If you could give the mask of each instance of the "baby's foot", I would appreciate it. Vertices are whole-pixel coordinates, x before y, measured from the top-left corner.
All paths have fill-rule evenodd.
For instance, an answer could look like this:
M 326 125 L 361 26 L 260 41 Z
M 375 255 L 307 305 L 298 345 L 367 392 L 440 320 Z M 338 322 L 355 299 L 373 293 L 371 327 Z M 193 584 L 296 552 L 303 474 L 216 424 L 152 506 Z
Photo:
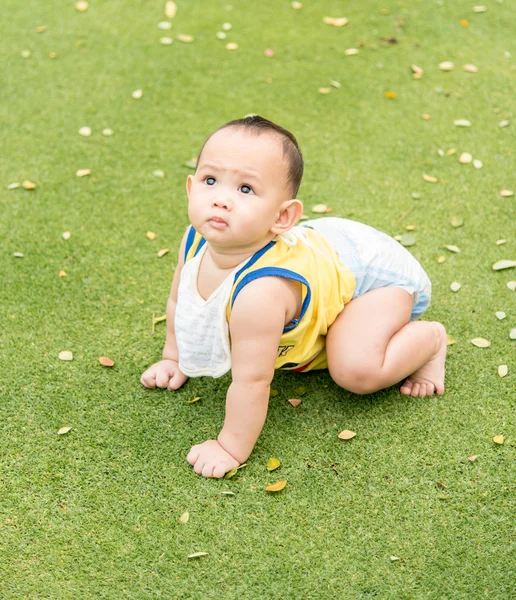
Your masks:
M 443 325 L 437 322 L 429 322 L 435 329 L 439 336 L 439 347 L 429 361 L 406 379 L 400 389 L 401 394 L 422 397 L 432 395 L 436 392 L 441 396 L 444 392 L 445 359 L 447 348 L 447 340 L 446 331 Z

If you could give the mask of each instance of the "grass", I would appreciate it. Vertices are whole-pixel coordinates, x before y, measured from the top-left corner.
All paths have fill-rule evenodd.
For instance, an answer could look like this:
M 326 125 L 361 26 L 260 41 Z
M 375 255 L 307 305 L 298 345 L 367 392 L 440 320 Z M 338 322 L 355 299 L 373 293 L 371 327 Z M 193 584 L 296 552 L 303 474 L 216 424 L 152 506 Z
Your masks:
M 1 219 L 0 355 L 0 598 L 93 598 L 296 599 L 300 598 L 463 599 L 514 597 L 516 593 L 514 524 L 515 394 L 515 346 L 508 333 L 516 324 L 515 294 L 505 286 L 515 272 L 490 270 L 497 259 L 516 259 L 516 200 L 499 196 L 500 189 L 514 189 L 514 143 L 515 43 L 507 25 L 516 19 L 514 5 L 489 1 L 487 13 L 475 14 L 469 2 L 361 2 L 348 5 L 326 0 L 293 11 L 288 0 L 227 4 L 227 0 L 180 2 L 172 32 L 195 35 L 192 44 L 159 45 L 163 1 L 93 0 L 87 13 L 76 13 L 72 3 L 4 0 L 0 32 L 2 71 L 0 191 Z M 445 396 L 420 399 L 400 396 L 396 387 L 364 398 L 340 390 L 324 371 L 308 375 L 277 373 L 266 426 L 245 469 L 229 481 L 206 480 L 194 474 L 184 459 L 191 445 L 216 435 L 222 425 L 227 378 L 191 380 L 176 394 L 142 389 L 138 377 L 160 354 L 164 339 L 163 323 L 151 334 L 152 314 L 163 314 L 181 236 L 187 224 L 184 163 L 196 155 L 205 137 L 222 123 L 253 111 L 294 131 L 306 159 L 306 175 L 299 194 L 307 208 L 324 201 L 339 216 L 348 216 L 398 236 L 413 222 L 417 243 L 411 249 L 434 281 L 433 302 L 425 318 L 442 321 L 457 342 L 449 348 Z M 456 157 L 465 150 L 484 162 L 482 170 L 459 164 Z M 340 30 L 321 23 L 324 15 L 349 17 L 350 24 Z M 286 477 L 287 487 L 276 495 L 266 494 L 264 485 Z M 37 184 L 36 190 L 7 190 L 8 184 L 29 179 Z M 308 390 L 296 410 L 287 401 L 301 384 Z M 281 459 L 281 469 L 269 475 L 264 466 L 271 455 Z M 226 20 L 234 25 L 225 42 L 214 36 Z M 482 336 L 493 342 L 489 349 L 475 348 L 468 340 Z M 342 428 L 358 432 L 350 443 L 336 438 Z M 426 70 L 420 81 L 409 76 L 412 62 Z M 342 83 L 327 96 L 317 92 L 332 80 Z M 103 354 L 116 360 L 112 370 L 97 364 Z M 73 362 L 58 361 L 61 350 L 73 350 Z M 439 62 L 453 60 L 454 72 L 439 71 Z M 496 373 L 499 364 L 508 364 L 509 374 L 501 380 Z M 465 62 L 479 66 L 477 75 L 461 71 Z M 471 128 L 453 127 L 454 119 L 470 119 Z M 88 139 L 76 133 L 85 124 L 94 130 Z M 77 179 L 76 170 L 89 167 L 92 176 Z M 464 217 L 461 229 L 450 226 L 452 216 Z M 447 243 L 460 246 L 460 255 L 442 249 Z M 454 156 L 439 157 L 437 150 L 458 149 Z M 425 183 L 423 173 L 438 176 L 438 184 Z M 453 280 L 463 283 L 458 294 L 448 290 Z M 240 43 L 237 52 L 224 50 L 228 41 Z M 506 436 L 501 447 L 491 441 L 496 433 Z M 186 509 L 191 517 L 185 526 L 177 520 Z M 205 558 L 186 559 L 198 550 L 210 553 Z M 65 436 L 55 434 L 65 424 L 74 428 Z M 262 55 L 267 46 L 276 50 L 273 60 Z M 141 101 L 130 96 L 138 87 L 145 91 Z M 357 57 L 343 54 L 350 47 L 360 47 Z M 99 134 L 105 126 L 115 130 L 111 138 Z M 172 252 L 158 260 L 157 250 L 168 247 Z M 151 229 L 158 237 L 151 243 L 144 234 Z M 498 309 L 508 313 L 504 321 L 495 319 Z

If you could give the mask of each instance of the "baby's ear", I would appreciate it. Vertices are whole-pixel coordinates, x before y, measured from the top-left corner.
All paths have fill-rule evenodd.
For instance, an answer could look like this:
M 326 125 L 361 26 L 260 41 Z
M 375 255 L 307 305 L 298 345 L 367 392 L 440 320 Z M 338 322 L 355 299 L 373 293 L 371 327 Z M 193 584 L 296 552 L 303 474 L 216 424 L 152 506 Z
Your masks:
M 186 182 L 186 191 L 188 196 L 190 195 L 190 191 L 192 186 L 193 180 L 193 175 L 188 175 Z
M 280 207 L 280 211 L 278 217 L 270 231 L 278 235 L 284 233 L 296 225 L 303 213 L 303 205 L 301 201 L 296 199 L 292 199 L 284 202 Z

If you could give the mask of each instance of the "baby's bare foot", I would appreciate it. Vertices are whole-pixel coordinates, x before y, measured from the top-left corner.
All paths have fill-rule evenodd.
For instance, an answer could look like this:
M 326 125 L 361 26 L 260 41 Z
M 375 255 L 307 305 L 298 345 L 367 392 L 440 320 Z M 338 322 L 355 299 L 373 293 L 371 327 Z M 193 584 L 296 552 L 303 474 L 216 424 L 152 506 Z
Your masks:
M 443 325 L 437 322 L 429 322 L 435 329 L 439 337 L 439 344 L 437 350 L 428 362 L 406 379 L 400 389 L 401 394 L 422 397 L 432 395 L 436 392 L 441 396 L 444 392 L 445 359 L 447 348 L 447 340 L 446 331 Z

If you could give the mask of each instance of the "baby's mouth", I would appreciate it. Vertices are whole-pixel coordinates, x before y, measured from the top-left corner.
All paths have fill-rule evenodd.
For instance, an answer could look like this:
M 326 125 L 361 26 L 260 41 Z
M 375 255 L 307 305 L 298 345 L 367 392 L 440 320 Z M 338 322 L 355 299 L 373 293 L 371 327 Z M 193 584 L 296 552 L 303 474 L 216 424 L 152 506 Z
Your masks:
M 212 217 L 209 221 L 210 225 L 218 229 L 225 229 L 228 225 L 224 220 L 218 217 Z

